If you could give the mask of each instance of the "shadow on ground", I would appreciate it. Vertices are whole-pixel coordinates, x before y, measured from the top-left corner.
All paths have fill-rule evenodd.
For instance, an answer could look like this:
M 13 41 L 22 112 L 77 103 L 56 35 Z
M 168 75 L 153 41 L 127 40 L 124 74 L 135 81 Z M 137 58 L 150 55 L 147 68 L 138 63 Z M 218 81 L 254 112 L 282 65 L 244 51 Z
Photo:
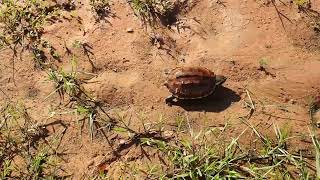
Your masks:
M 216 90 L 213 94 L 207 97 L 202 99 L 182 100 L 177 100 L 179 101 L 173 103 L 172 105 L 175 106 L 179 106 L 186 110 L 187 111 L 196 111 L 215 112 L 219 112 L 223 111 L 229 107 L 233 102 L 237 102 L 241 99 L 239 95 L 237 93 L 230 89 L 225 87 L 220 87 L 216 89 Z

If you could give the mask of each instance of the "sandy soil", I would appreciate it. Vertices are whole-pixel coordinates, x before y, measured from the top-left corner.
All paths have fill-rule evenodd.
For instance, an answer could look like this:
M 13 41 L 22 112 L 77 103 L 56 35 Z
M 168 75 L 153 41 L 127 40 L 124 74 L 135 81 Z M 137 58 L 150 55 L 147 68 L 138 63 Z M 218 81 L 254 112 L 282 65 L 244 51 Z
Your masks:
M 150 29 L 145 29 L 124 0 L 113 0 L 111 10 L 114 16 L 108 17 L 106 22 L 95 23 L 88 2 L 84 1 L 77 6 L 76 13 L 82 23 L 73 18 L 63 20 L 45 28 L 44 38 L 49 40 L 61 55 L 62 62 L 58 65 L 69 71 L 71 55 L 66 54 L 66 45 L 75 55 L 78 62 L 78 70 L 94 74 L 81 77 L 89 81 L 83 87 L 93 96 L 106 103 L 112 112 L 120 112 L 132 117 L 132 121 L 139 125 L 138 114 L 143 114 L 149 122 L 158 121 L 161 114 L 167 124 L 173 124 L 177 115 L 187 115 L 196 127 L 211 126 L 223 126 L 227 121 L 233 126 L 229 136 L 238 134 L 245 127 L 238 118 L 248 113 L 248 109 L 244 108 L 244 102 L 248 100 L 245 89 L 249 90 L 257 106 L 257 110 L 249 121 L 264 132 L 272 131 L 272 123 L 291 126 L 291 134 L 307 134 L 310 123 L 307 106 L 309 97 L 320 92 L 320 53 L 320 35 L 313 30 L 310 24 L 313 20 L 303 12 L 299 12 L 296 6 L 288 0 L 276 4 L 281 16 L 272 4 L 262 0 L 225 0 L 222 5 L 212 0 L 203 0 L 194 2 L 194 6 L 180 17 L 184 27 L 178 32 L 176 27 L 155 29 L 155 33 L 165 41 L 160 47 L 152 44 L 150 38 L 152 34 Z M 74 179 L 84 178 L 102 158 L 110 157 L 110 147 L 102 137 L 95 138 L 91 143 L 86 130 L 79 137 L 79 128 L 74 122 L 76 117 L 65 115 L 48 119 L 49 111 L 65 111 L 64 107 L 58 106 L 60 101 L 58 95 L 54 95 L 43 101 L 54 89 L 51 83 L 46 81 L 47 77 L 46 72 L 35 69 L 28 53 L 23 54 L 23 60 L 16 60 L 14 82 L 12 76 L 11 50 L 1 50 L 0 55 L 0 87 L 5 93 L 1 93 L 0 100 L 4 101 L 8 98 L 16 100 L 23 99 L 30 111 L 32 117 L 41 121 L 45 118 L 49 122 L 59 119 L 69 125 L 61 146 L 66 154 L 63 165 L 66 172 L 73 175 Z M 207 67 L 216 73 L 226 75 L 229 79 L 214 95 L 205 100 L 181 102 L 176 106 L 170 107 L 165 104 L 163 99 L 170 94 L 163 84 L 165 80 L 164 71 L 173 67 L 186 65 Z M 127 157 L 138 158 L 141 154 L 134 150 L 126 150 L 121 153 L 127 158 L 118 161 L 110 159 L 111 168 L 123 161 L 130 161 Z M 76 40 L 87 43 L 91 48 L 91 54 L 87 55 L 80 49 L 71 46 Z M 306 149 L 313 144 L 299 141 L 292 144 L 294 148 Z M 259 70 L 259 62 L 262 58 L 267 62 L 266 72 Z M 313 9 L 320 12 L 320 1 L 313 0 Z M 133 28 L 132 34 L 127 32 L 127 28 Z M 55 124 L 56 129 L 63 128 Z

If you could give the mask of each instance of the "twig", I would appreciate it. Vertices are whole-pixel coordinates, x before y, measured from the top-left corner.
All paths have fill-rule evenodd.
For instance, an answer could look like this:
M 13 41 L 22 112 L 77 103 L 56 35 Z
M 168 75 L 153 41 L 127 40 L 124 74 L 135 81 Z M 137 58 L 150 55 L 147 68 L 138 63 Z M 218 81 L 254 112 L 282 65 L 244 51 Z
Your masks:
M 8 100 L 10 100 L 10 98 L 0 87 L 0 91 L 5 95 Z
M 288 20 L 288 21 L 292 23 L 292 21 L 286 16 L 282 13 L 280 12 L 275 3 L 275 0 L 271 0 L 271 2 L 275 9 L 281 22 L 283 29 L 286 30 L 284 24 L 282 17 L 283 17 Z
M 250 111 L 248 115 L 247 114 L 248 118 L 247 119 L 249 120 L 253 114 L 255 110 L 256 109 L 253 101 L 252 100 L 251 95 L 250 97 L 250 92 L 245 88 L 246 93 L 250 101 L 249 107 L 250 105 Z

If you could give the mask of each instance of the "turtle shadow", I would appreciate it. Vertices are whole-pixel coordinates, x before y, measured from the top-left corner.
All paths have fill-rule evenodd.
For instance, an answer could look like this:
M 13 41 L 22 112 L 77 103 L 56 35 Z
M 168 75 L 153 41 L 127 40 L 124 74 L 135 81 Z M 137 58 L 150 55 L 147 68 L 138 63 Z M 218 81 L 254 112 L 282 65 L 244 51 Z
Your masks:
M 219 112 L 223 111 L 229 107 L 233 102 L 237 102 L 241 99 L 239 95 L 234 91 L 228 88 L 222 86 L 217 88 L 213 94 L 207 97 L 200 99 L 194 99 L 190 100 L 184 99 L 180 99 L 175 102 L 172 103 L 172 105 L 179 106 L 185 110 L 188 111 L 196 111 L 215 112 Z

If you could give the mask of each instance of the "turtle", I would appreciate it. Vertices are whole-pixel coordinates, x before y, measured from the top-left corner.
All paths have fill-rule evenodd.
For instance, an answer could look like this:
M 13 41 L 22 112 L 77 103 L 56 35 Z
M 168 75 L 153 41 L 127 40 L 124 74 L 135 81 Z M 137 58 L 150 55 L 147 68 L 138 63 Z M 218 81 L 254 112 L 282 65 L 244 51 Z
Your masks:
M 167 73 L 167 79 L 164 84 L 168 89 L 171 95 L 166 98 L 165 101 L 170 107 L 175 100 L 182 99 L 201 99 L 206 97 L 212 94 L 215 90 L 217 86 L 221 86 L 227 79 L 227 77 L 220 75 L 215 75 L 215 73 L 206 68 L 202 67 L 194 67 L 188 66 L 190 67 L 177 67 L 173 69 Z

